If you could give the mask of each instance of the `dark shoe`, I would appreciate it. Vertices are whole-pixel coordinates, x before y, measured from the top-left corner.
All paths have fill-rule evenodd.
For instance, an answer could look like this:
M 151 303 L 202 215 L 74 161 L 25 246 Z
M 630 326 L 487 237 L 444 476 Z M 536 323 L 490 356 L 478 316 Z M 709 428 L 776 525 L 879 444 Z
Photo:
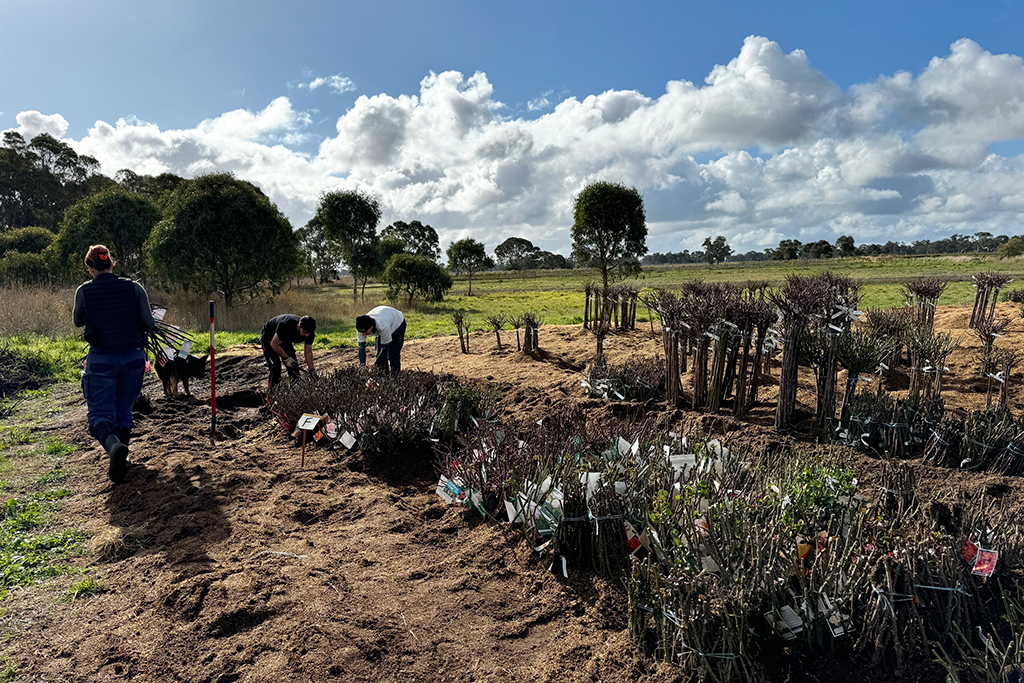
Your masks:
M 103 446 L 109 456 L 110 460 L 108 474 L 110 480 L 116 484 L 125 482 L 127 475 L 127 464 L 128 448 L 118 437 L 117 433 L 110 433 L 103 441 Z
M 119 427 L 116 431 L 119 439 L 126 447 L 130 445 L 130 441 L 132 436 L 132 427 Z

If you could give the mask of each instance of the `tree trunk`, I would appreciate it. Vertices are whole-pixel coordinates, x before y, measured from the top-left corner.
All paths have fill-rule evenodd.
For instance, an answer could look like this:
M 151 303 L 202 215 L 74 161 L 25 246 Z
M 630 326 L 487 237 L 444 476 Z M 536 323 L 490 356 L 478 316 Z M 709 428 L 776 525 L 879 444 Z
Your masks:
M 472 296 L 472 280 L 473 272 L 471 271 L 469 272 L 469 276 L 468 291 L 467 296 Z
M 850 372 L 847 377 L 840 420 L 842 426 L 848 428 L 852 405 L 856 392 L 856 388 L 859 378 L 859 373 L 854 373 Z M 881 381 L 881 376 L 878 380 Z

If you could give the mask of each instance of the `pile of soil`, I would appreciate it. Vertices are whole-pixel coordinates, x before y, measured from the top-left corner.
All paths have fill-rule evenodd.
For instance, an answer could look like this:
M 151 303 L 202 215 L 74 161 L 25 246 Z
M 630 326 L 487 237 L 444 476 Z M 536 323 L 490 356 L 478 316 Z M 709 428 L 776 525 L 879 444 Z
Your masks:
M 208 386 L 201 381 L 191 384 L 198 399 L 164 398 L 156 376 L 146 377 L 128 483 L 113 488 L 106 480 L 105 454 L 85 437 L 85 411 L 80 398 L 49 428 L 85 446 L 70 458 L 77 475 L 67 486 L 77 493 L 63 503 L 62 521 L 97 539 L 129 539 L 94 571 L 101 593 L 70 604 L 53 600 L 74 578 L 16 592 L 7 600 L 5 625 L 17 635 L 7 646 L 11 660 L 28 680 L 291 681 L 684 681 L 689 673 L 644 656 L 628 638 L 622 589 L 591 575 L 571 571 L 568 581 L 547 572 L 548 558 L 538 556 L 510 527 L 485 523 L 474 512 L 447 506 L 434 492 L 436 478 L 384 478 L 362 471 L 358 454 L 310 448 L 301 470 L 299 447 L 285 437 L 263 405 L 266 373 L 257 348 L 240 347 L 218 361 L 218 437 L 210 444 Z M 577 402 L 597 421 L 643 414 L 677 430 L 697 423 L 729 438 L 763 446 L 781 442 L 771 429 L 776 388 L 770 386 L 747 421 L 668 408 L 661 404 L 618 404 L 584 398 L 580 383 L 595 346 L 593 336 L 578 327 L 541 327 L 539 352 L 528 356 L 512 347 L 496 351 L 493 333 L 474 333 L 469 356 L 460 354 L 457 337 L 407 341 L 403 354 L 404 367 L 457 374 L 492 384 L 504 415 L 536 420 Z M 953 354 L 947 404 L 981 408 L 985 399 L 970 378 L 977 374 L 964 328 L 970 311 L 961 307 L 938 312 L 936 326 L 965 335 L 965 349 Z M 957 486 L 990 491 L 1011 505 L 1024 506 L 1024 485 L 1018 479 L 917 467 L 922 492 Z M 837 671 L 829 661 L 781 652 L 773 680 L 865 680 L 865 671 Z M 660 352 L 660 338 L 644 328 L 610 336 L 605 344 L 611 363 Z M 880 471 L 877 461 L 850 451 L 860 478 L 868 487 Z M 356 363 L 354 349 L 317 353 L 321 368 Z M 942 671 L 927 661 L 906 680 L 941 681 Z M 813 379 L 802 374 L 801 409 L 813 413 Z M 1011 405 L 1020 406 L 1018 388 Z

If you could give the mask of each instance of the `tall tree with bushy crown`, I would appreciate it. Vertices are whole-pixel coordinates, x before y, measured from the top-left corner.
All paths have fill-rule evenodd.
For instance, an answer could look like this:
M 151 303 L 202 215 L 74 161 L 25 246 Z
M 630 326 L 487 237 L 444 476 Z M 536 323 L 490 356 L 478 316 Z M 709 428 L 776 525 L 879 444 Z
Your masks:
M 647 252 L 646 241 L 647 232 L 645 211 L 642 197 L 637 189 L 620 184 L 601 181 L 586 186 L 575 199 L 574 214 L 574 224 L 571 231 L 573 242 L 573 253 L 579 265 L 600 270 L 603 284 L 602 293 L 607 295 L 610 280 L 616 270 L 633 263 Z
M 376 270 L 376 250 L 368 248 L 376 243 L 378 238 L 376 229 L 383 213 L 379 200 L 371 194 L 358 190 L 342 190 L 323 194 L 318 205 L 315 218 L 323 228 L 324 234 L 341 245 L 344 259 L 353 275 L 353 300 L 358 296 L 358 275 Z
M 206 292 L 220 291 L 229 307 L 240 299 L 251 299 L 267 289 L 276 292 L 289 279 L 299 264 L 299 243 L 287 218 L 256 186 L 225 172 L 201 176 L 183 182 L 166 198 L 165 218 L 156 225 L 146 244 L 151 271 L 160 277 L 194 291 Z

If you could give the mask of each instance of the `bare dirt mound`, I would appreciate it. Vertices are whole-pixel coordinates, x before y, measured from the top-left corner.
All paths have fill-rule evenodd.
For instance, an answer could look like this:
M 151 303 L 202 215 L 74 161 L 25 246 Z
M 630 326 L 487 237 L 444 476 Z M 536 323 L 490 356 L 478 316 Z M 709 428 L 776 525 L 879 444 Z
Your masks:
M 18 591 L 7 602 L 6 625 L 18 635 L 9 646 L 13 663 L 27 680 L 96 681 L 316 681 L 330 679 L 358 681 L 686 681 L 687 673 L 644 657 L 627 638 L 624 595 L 619 588 L 587 574 L 561 579 L 546 571 L 548 563 L 506 528 L 485 523 L 473 513 L 443 505 L 430 479 L 384 480 L 358 470 L 354 455 L 312 448 L 301 471 L 298 447 L 286 440 L 262 405 L 265 371 L 256 350 L 241 348 L 218 363 L 219 442 L 210 447 L 208 404 L 197 399 L 164 399 L 155 377 L 147 378 L 128 484 L 113 488 L 106 481 L 103 454 L 91 443 L 72 457 L 78 473 L 61 514 L 91 535 L 133 538 L 97 568 L 101 594 L 68 605 L 52 598 L 70 579 L 60 579 L 55 587 Z M 581 402 L 598 421 L 643 413 L 670 428 L 693 423 L 761 445 L 780 442 L 771 429 L 775 388 L 769 387 L 747 422 L 666 408 L 662 405 L 612 404 L 582 398 L 581 373 L 593 355 L 594 339 L 579 327 L 541 327 L 539 352 L 530 356 L 514 351 L 514 334 L 504 335 L 513 347 L 497 352 L 492 333 L 473 334 L 471 355 L 460 355 L 456 338 L 408 341 L 403 356 L 405 367 L 458 374 L 494 384 L 503 413 L 536 420 L 571 402 Z M 1015 479 L 920 467 L 923 491 L 958 485 L 989 487 L 1009 503 L 1022 504 L 1024 489 Z M 649 329 L 609 337 L 605 345 L 613 364 L 633 354 L 655 355 L 662 346 Z M 77 407 L 53 427 L 69 438 L 85 443 L 84 407 Z M 979 394 L 966 381 L 949 392 L 948 404 L 978 408 Z M 322 368 L 356 362 L 353 349 L 317 354 Z M 870 458 L 850 454 L 868 483 L 879 468 Z M 973 363 L 968 349 L 952 357 L 953 374 L 958 378 Z M 937 326 L 956 326 L 963 311 L 939 311 Z M 810 376 L 799 396 L 805 410 L 813 410 Z M 803 669 L 837 680 L 826 661 Z M 205 400 L 209 386 L 195 381 L 192 389 Z M 936 680 L 928 668 L 917 679 Z M 1011 401 L 1019 410 L 1019 389 Z

